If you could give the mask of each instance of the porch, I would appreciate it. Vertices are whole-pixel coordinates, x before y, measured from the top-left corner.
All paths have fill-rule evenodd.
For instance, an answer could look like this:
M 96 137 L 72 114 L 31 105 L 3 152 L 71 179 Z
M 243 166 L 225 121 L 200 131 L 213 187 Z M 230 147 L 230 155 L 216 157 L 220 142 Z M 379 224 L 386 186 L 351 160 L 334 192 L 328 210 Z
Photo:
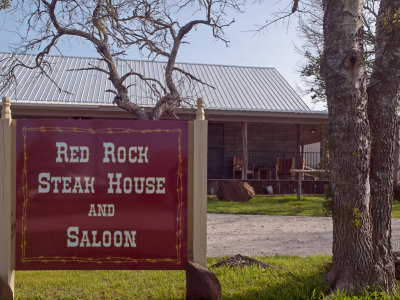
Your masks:
M 298 180 L 239 180 L 244 181 L 251 185 L 254 189 L 257 195 L 265 194 L 269 194 L 266 187 L 271 187 L 272 194 L 297 194 L 298 184 Z M 302 194 L 306 194 L 323 195 L 325 192 L 325 187 L 329 185 L 329 181 L 325 180 L 302 180 Z M 219 185 L 220 184 L 226 181 L 231 181 L 234 179 L 208 179 L 207 190 L 208 194 L 215 195 Z
M 226 180 L 240 180 L 248 182 L 255 190 L 257 194 L 267 194 L 266 187 L 271 186 L 274 194 L 290 194 L 297 193 L 298 185 L 298 175 L 287 171 L 291 169 L 306 169 L 318 170 L 322 168 L 321 161 L 324 152 L 323 145 L 324 128 L 322 124 L 284 124 L 242 121 L 244 122 L 209 122 L 208 137 L 208 193 L 216 191 L 218 184 Z M 302 186 L 302 192 L 309 194 L 323 194 L 325 190 L 324 186 L 330 183 L 319 175 L 303 175 Z M 287 172 L 282 172 L 278 164 L 285 160 Z M 238 160 L 242 167 L 237 169 Z

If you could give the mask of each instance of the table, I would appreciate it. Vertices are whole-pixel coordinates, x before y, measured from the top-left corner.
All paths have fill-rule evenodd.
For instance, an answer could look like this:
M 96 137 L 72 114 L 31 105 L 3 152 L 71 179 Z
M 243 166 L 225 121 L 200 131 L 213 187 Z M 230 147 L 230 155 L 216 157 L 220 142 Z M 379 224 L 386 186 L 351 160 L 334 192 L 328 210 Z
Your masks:
M 265 172 L 266 174 L 266 176 L 268 180 L 272 180 L 272 172 L 275 171 L 275 168 L 267 167 L 256 167 L 257 174 L 257 178 L 260 179 L 261 179 L 261 172 Z

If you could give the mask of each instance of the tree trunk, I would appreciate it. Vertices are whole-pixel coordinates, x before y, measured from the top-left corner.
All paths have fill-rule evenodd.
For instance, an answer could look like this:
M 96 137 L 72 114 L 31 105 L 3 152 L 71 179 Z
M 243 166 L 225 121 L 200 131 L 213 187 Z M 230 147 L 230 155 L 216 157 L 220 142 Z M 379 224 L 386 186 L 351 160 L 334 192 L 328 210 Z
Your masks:
M 372 237 L 376 267 L 379 272 L 375 281 L 377 285 L 383 287 L 388 292 L 395 291 L 396 285 L 393 256 L 391 246 L 391 217 L 393 197 L 393 174 L 394 156 L 397 140 L 397 118 L 399 98 L 400 69 L 400 59 L 397 53 L 400 49 L 400 29 L 396 18 L 390 18 L 399 13 L 400 5 L 400 0 L 381 0 L 380 13 L 376 24 L 376 46 L 375 61 L 373 71 L 368 89 L 368 110 L 371 132 L 371 155 L 370 174 L 371 200 L 370 210 L 373 223 L 373 232 Z
M 400 0 L 382 0 L 377 22 L 375 63 L 367 94 L 366 85 L 366 75 L 363 68 L 361 16 L 363 1 L 324 0 L 324 36 L 325 40 L 324 59 L 322 66 L 326 82 L 326 92 L 328 103 L 330 127 L 330 149 L 331 178 L 333 197 L 333 264 L 326 277 L 334 291 L 343 290 L 354 294 L 368 288 L 375 288 L 391 294 L 396 288 L 394 273 L 393 255 L 391 251 L 391 212 L 393 196 L 393 163 L 399 99 L 400 67 L 400 25 L 398 20 L 400 9 Z
M 363 67 L 362 42 L 362 16 L 363 0 L 348 1 L 334 0 L 324 0 L 324 15 L 324 57 L 322 68 L 326 82 L 326 93 L 329 112 L 330 156 L 333 214 L 333 265 L 326 275 L 326 279 L 334 291 L 343 290 L 353 294 L 373 285 L 377 270 L 374 268 L 371 218 L 369 208 L 370 189 L 369 184 L 369 171 L 370 145 L 369 126 L 366 111 L 367 104 L 366 81 L 366 73 Z

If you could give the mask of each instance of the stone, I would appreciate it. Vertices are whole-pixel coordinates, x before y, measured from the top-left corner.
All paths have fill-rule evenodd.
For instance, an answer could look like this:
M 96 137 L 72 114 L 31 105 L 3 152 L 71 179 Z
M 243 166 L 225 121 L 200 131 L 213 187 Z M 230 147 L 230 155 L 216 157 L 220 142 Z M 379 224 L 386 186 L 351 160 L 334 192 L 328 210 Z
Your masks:
M 255 196 L 255 192 L 253 187 L 247 183 L 240 181 L 233 180 L 231 181 L 225 181 L 220 183 L 218 187 L 217 193 L 216 195 L 218 199 L 223 200 L 239 202 L 244 202 L 248 201 Z
M 251 258 L 247 256 L 239 254 L 238 254 L 229 258 L 222 260 L 215 264 L 210 267 L 212 268 L 216 268 L 220 267 L 227 266 L 231 268 L 240 267 L 256 266 L 260 268 L 274 268 L 274 266 L 268 264 L 263 262 L 256 259 Z
M 211 272 L 199 264 L 191 262 L 188 262 L 186 266 L 186 300 L 222 300 L 221 286 L 219 282 L 217 277 Z
M 9 285 L 0 278 L 0 300 L 13 300 L 13 293 Z

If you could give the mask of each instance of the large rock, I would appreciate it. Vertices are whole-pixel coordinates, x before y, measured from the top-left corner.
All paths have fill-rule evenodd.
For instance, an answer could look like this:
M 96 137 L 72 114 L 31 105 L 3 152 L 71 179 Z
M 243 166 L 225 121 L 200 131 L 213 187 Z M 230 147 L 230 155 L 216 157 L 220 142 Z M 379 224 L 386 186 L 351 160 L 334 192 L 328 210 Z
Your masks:
M 13 293 L 9 285 L 0 278 L 0 300 L 13 300 Z
M 254 188 L 245 182 L 233 180 L 234 181 L 225 181 L 220 183 L 217 192 L 217 199 L 224 200 L 240 202 L 246 202 L 256 195 L 255 194 Z
M 205 268 L 200 265 L 196 263 L 188 262 L 186 268 L 186 300 L 222 300 L 221 286 L 216 276 Z

